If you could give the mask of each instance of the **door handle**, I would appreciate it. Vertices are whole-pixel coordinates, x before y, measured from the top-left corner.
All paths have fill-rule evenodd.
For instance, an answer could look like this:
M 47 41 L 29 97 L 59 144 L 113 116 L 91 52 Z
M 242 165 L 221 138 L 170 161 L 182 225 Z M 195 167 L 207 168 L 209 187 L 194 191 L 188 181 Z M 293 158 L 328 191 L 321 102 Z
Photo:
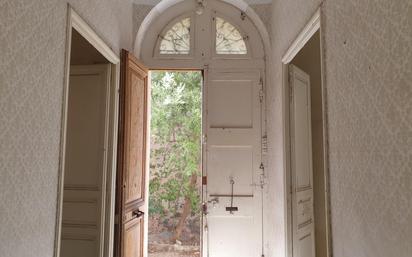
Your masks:
M 133 211 L 132 214 L 134 216 L 137 218 L 138 218 L 144 215 L 144 212 L 143 212 L 139 210 L 135 211 Z

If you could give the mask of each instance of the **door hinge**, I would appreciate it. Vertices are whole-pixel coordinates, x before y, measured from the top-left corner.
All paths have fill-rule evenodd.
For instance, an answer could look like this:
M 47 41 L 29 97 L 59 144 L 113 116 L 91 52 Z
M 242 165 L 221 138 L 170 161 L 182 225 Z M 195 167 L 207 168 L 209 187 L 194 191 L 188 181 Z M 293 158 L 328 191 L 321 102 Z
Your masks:
M 259 100 L 261 104 L 263 101 L 264 94 L 263 96 L 263 92 L 262 88 L 259 92 Z
M 203 144 L 207 144 L 207 136 L 205 133 L 202 137 L 202 140 Z
M 208 214 L 207 207 L 207 202 L 203 202 L 202 205 L 202 211 L 203 215 L 207 215 Z
M 291 99 L 293 96 L 293 87 L 291 78 L 293 75 L 293 73 L 291 72 L 289 73 L 288 74 L 288 85 L 290 97 Z
M 263 135 L 261 139 L 261 143 L 262 153 L 265 154 L 267 153 L 268 149 L 268 144 L 267 135 Z

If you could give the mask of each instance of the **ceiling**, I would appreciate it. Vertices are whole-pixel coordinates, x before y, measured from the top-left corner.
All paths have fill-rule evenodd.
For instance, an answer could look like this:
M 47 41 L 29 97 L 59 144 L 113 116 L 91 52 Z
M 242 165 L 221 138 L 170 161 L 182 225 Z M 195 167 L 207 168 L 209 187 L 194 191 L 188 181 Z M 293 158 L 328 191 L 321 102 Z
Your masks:
M 155 5 L 161 1 L 162 0 L 133 0 L 133 2 L 137 4 L 148 5 Z M 243 0 L 249 4 L 263 4 L 270 3 L 273 1 L 271 0 Z

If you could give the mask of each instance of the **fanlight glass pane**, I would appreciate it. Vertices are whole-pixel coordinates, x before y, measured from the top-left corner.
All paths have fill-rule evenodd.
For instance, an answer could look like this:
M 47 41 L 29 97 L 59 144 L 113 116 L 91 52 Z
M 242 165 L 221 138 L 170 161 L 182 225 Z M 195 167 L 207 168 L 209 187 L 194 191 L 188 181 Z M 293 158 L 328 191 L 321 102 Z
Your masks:
M 216 54 L 247 54 L 246 44 L 240 32 L 233 25 L 221 18 L 216 17 Z
M 181 20 L 175 24 L 162 36 L 160 44 L 160 54 L 189 54 L 190 50 L 190 18 L 186 18 Z

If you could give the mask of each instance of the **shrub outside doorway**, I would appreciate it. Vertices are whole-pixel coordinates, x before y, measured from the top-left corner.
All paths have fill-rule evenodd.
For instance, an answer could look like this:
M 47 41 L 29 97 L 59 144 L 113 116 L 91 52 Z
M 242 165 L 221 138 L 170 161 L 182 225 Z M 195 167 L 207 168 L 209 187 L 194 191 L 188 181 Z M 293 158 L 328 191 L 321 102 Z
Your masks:
M 151 143 L 150 166 L 149 203 L 149 257 L 156 257 L 191 256 L 196 257 L 200 256 L 201 198 L 200 194 L 201 170 L 202 99 L 202 73 L 198 71 L 152 71 L 151 76 Z

